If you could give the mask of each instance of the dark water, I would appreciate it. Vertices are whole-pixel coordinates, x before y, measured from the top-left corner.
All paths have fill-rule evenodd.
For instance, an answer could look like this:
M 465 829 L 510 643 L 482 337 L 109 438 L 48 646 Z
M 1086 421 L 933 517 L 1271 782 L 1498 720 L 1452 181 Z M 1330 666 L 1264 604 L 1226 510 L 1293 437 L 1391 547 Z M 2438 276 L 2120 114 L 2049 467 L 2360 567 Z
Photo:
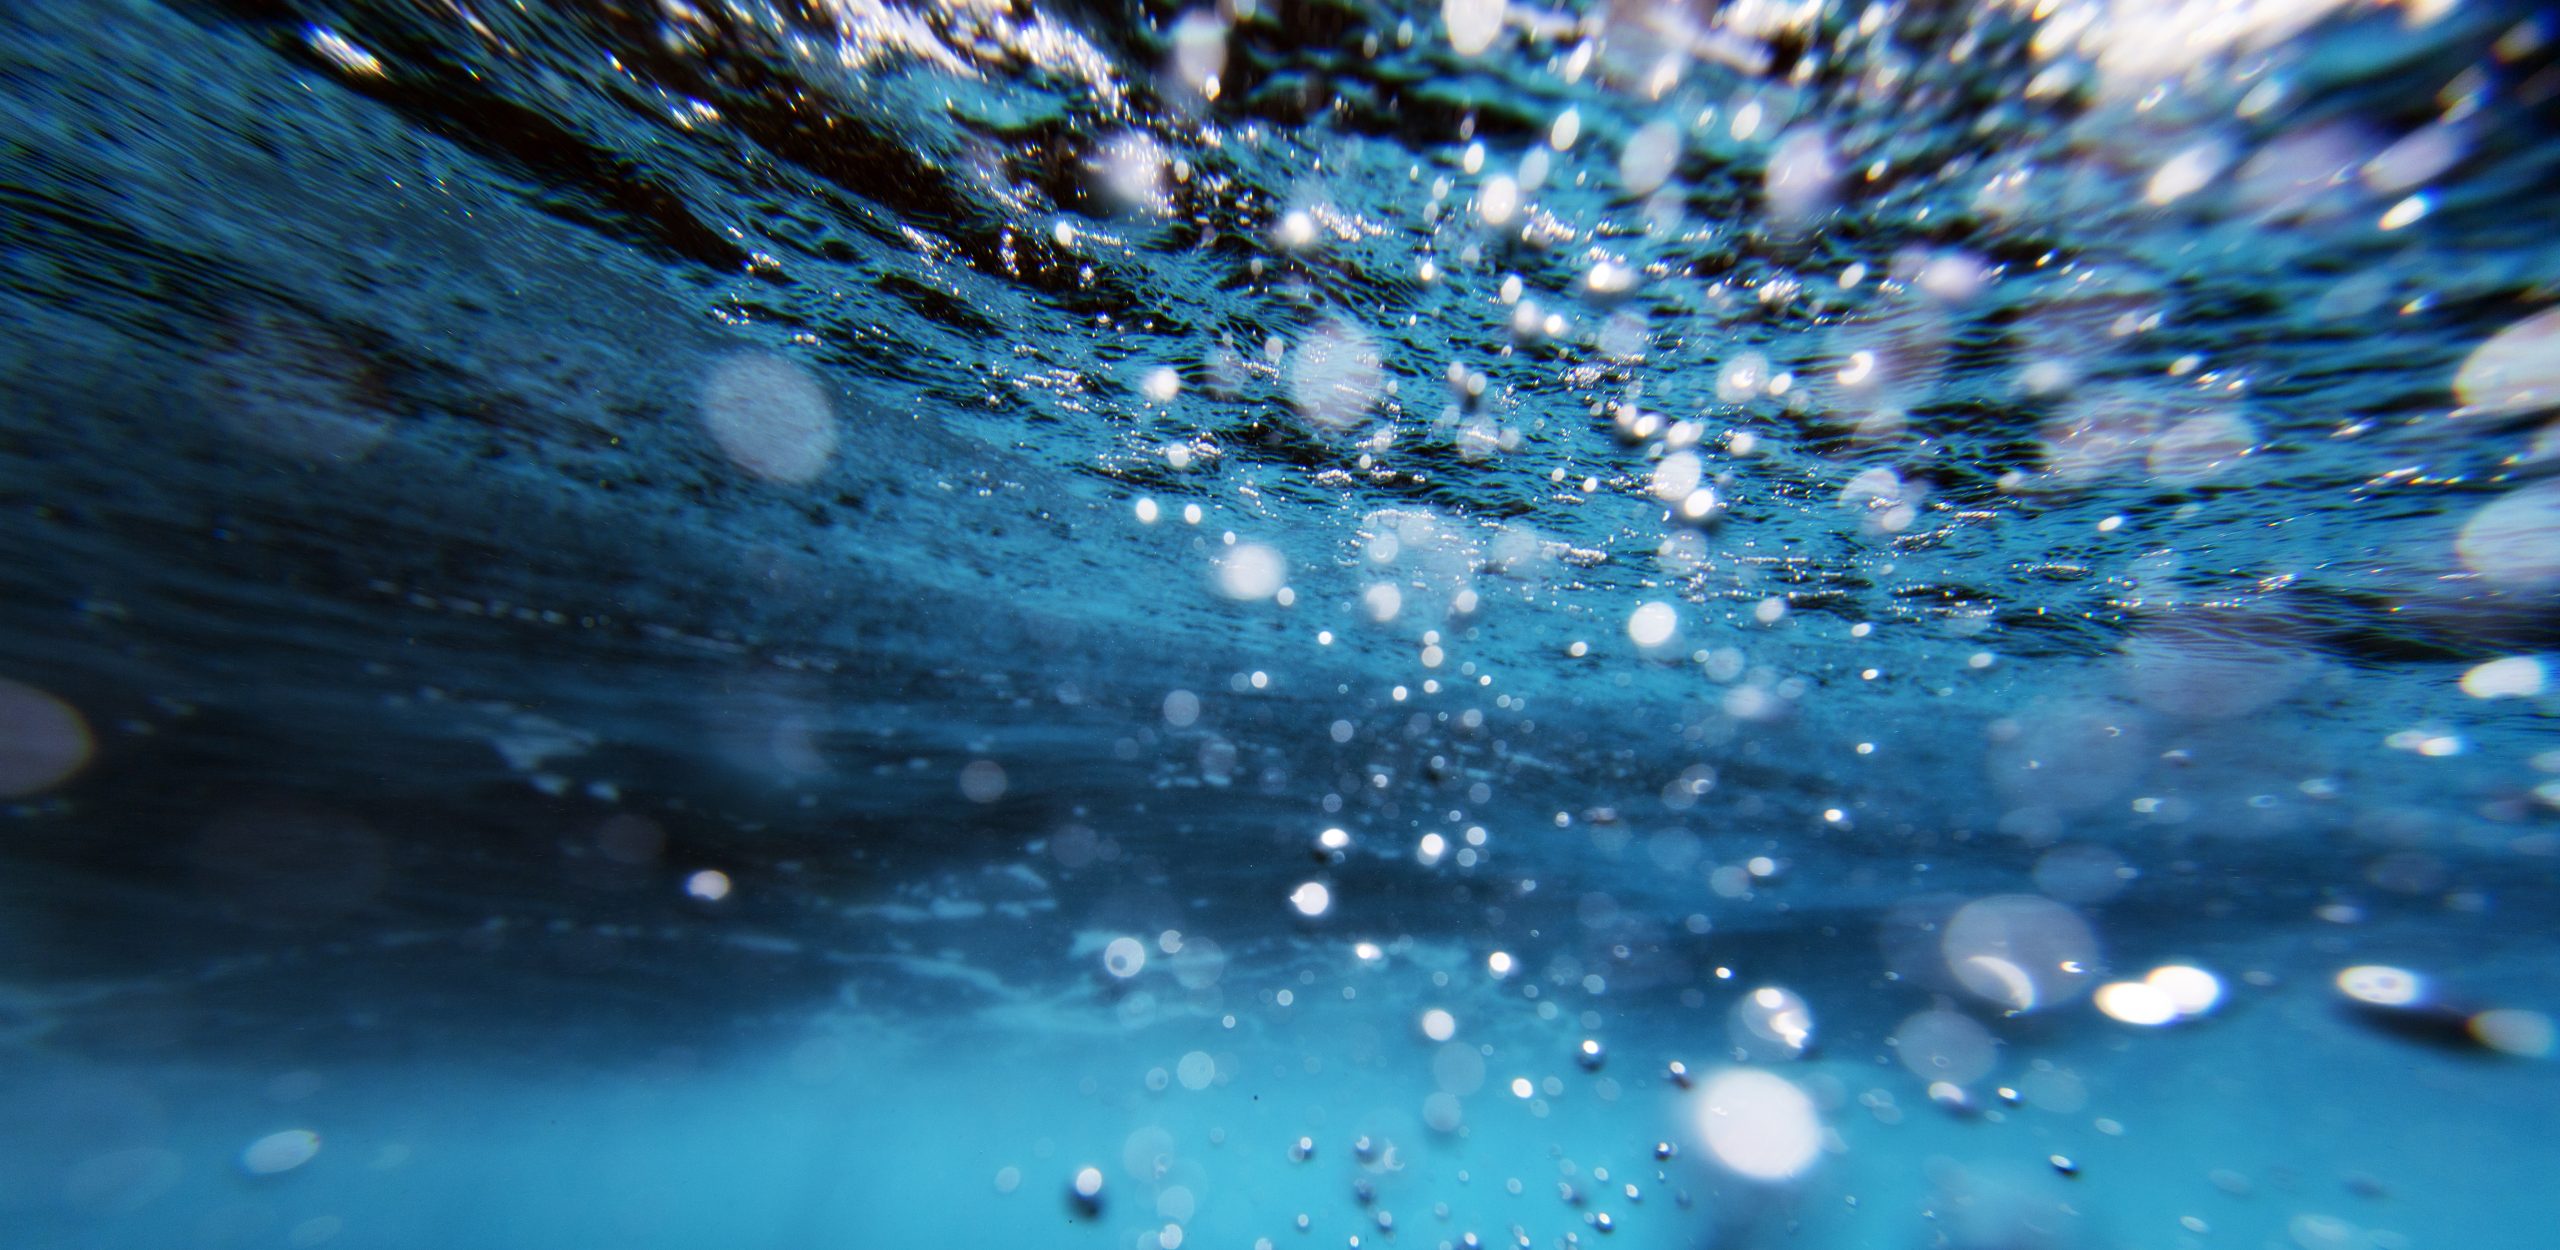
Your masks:
M 2543 1245 L 2554 1149 L 2560 665 L 2560 21 L 2510 3 L 1488 5 L 875 3 L 157 4 L 19 5 L 0 18 L 0 794 L 0 1243 L 33 1247 L 1626 1246 L 2387 1249 Z

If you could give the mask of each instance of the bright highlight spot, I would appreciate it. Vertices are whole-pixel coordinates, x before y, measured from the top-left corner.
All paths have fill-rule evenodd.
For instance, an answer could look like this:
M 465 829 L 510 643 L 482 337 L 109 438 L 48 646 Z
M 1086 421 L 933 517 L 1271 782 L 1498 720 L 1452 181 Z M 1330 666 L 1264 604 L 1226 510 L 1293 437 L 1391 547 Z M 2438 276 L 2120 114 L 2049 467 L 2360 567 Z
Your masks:
M 1323 916 L 1329 909 L 1332 900 L 1329 888 L 1321 882 L 1310 881 L 1301 884 L 1291 894 L 1290 901 L 1299 913 L 1310 918 Z
M 1797 1175 L 1813 1163 L 1821 1150 L 1821 1127 L 1813 1100 L 1798 1086 L 1769 1072 L 1732 1068 L 1714 1075 L 1705 1085 L 1697 1100 L 1696 1124 L 1706 1146 L 1719 1163 L 1739 1175 L 1758 1181 L 1780 1181 Z
M 1241 601 L 1256 601 L 1269 598 L 1281 588 L 1286 579 L 1287 561 L 1277 550 L 1261 544 L 1241 543 L 1223 552 L 1217 563 L 1217 580 L 1219 589 L 1226 597 Z
M 2220 173 L 2227 160 L 2227 154 L 2219 143 L 2205 143 L 2185 150 L 2170 158 L 2153 175 L 2146 187 L 2146 199 L 2154 205 L 2165 205 L 2201 189 Z
M 1671 604 L 1657 601 L 1640 604 L 1630 616 L 1627 628 L 1629 636 L 1638 646 L 1648 648 L 1661 646 L 1669 641 L 1677 629 L 1677 611 Z
M 2392 206 L 2379 220 L 2379 227 L 2386 232 L 2403 228 L 2423 218 L 2430 209 L 2430 204 L 2424 193 L 2406 197 Z
M 1443 1009 L 1433 1008 L 1424 1012 L 1421 1018 L 1421 1027 L 1425 1036 L 1436 1042 L 1447 1042 L 1453 1037 L 1456 1029 L 1456 1021 L 1451 1013 Z
M 2181 1017 L 2194 1017 L 2207 1014 L 2219 1003 L 2224 993 L 2222 983 L 2214 974 L 2203 969 L 2185 965 L 2165 965 L 2155 969 L 2145 977 L 2145 983 L 2163 994 Z
M 2416 974 L 2400 968 L 2378 965 L 2360 965 L 2347 968 L 2336 974 L 2335 983 L 2339 991 L 2352 1000 L 2373 1006 L 2400 1007 L 2416 1003 L 2423 994 L 2423 980 Z
M 1549 146 L 1560 152 L 1568 150 L 1576 143 L 1581 131 L 1581 121 L 1578 109 L 1568 107 L 1556 117 L 1550 127 Z
M 1475 56 L 1489 50 L 1500 34 L 1505 8 L 1504 0 L 1442 0 L 1442 15 L 1447 27 L 1452 48 L 1462 56 Z
M 2141 1026 L 2156 1026 L 2175 1020 L 2179 1014 L 2175 1004 L 2168 994 L 2146 982 L 2116 982 L 2101 986 L 2094 996 L 2095 1005 L 2106 1015 L 2121 1022 Z
M 2475 698 L 2533 697 L 2546 690 L 2547 676 L 2542 658 L 2531 656 L 2517 656 L 2488 661 L 2475 666 L 2465 672 L 2460 680 L 2460 686 L 2464 693 Z

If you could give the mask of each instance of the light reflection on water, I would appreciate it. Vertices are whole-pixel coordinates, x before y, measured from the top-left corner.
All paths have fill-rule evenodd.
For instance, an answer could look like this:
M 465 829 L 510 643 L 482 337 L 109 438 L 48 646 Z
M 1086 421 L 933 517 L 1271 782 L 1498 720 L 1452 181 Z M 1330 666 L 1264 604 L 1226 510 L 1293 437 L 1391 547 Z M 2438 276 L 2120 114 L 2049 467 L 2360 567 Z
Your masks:
M 2553 28 L 2527 6 L 2436 2 L 1443 5 L 714 4 L 587 10 L 127 6 L 5 22 L 8 585 L 1 638 L 0 1213 L 39 1245 L 1028 1244 L 1826 1245 L 2501 1244 L 2528 1225 L 2551 1115 L 2555 983 L 2537 942 L 2560 856 L 2548 662 L 2560 563 L 2554 242 L 2532 212 L 2555 188 Z

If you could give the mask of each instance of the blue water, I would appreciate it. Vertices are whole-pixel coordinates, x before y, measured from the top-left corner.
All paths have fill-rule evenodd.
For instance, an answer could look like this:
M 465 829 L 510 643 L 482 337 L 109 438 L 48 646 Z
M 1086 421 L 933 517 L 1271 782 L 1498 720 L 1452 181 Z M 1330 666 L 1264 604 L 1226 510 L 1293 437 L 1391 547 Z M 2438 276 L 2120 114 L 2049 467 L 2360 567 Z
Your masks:
M 1871 1247 L 2387 1250 L 2547 1245 L 2560 1003 L 2560 311 L 2560 22 L 2517 3 L 1500 4 L 874 2 L 408 5 L 113 2 L 0 14 L 0 1244 L 12 1247 Z

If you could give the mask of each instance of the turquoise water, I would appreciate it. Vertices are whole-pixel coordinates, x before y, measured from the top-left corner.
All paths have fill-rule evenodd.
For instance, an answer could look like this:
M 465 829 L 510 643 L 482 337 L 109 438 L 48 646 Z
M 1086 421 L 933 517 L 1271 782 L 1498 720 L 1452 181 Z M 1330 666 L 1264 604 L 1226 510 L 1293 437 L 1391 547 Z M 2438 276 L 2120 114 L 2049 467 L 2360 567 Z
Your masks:
M 2451 2 L 1517 5 L 875 3 L 375 6 L 122 1 L 0 15 L 0 577 L 0 1243 L 33 1247 L 1663 1246 L 2391 1250 L 2545 1244 L 2560 916 L 2560 424 L 2560 25 L 2531 6 Z

